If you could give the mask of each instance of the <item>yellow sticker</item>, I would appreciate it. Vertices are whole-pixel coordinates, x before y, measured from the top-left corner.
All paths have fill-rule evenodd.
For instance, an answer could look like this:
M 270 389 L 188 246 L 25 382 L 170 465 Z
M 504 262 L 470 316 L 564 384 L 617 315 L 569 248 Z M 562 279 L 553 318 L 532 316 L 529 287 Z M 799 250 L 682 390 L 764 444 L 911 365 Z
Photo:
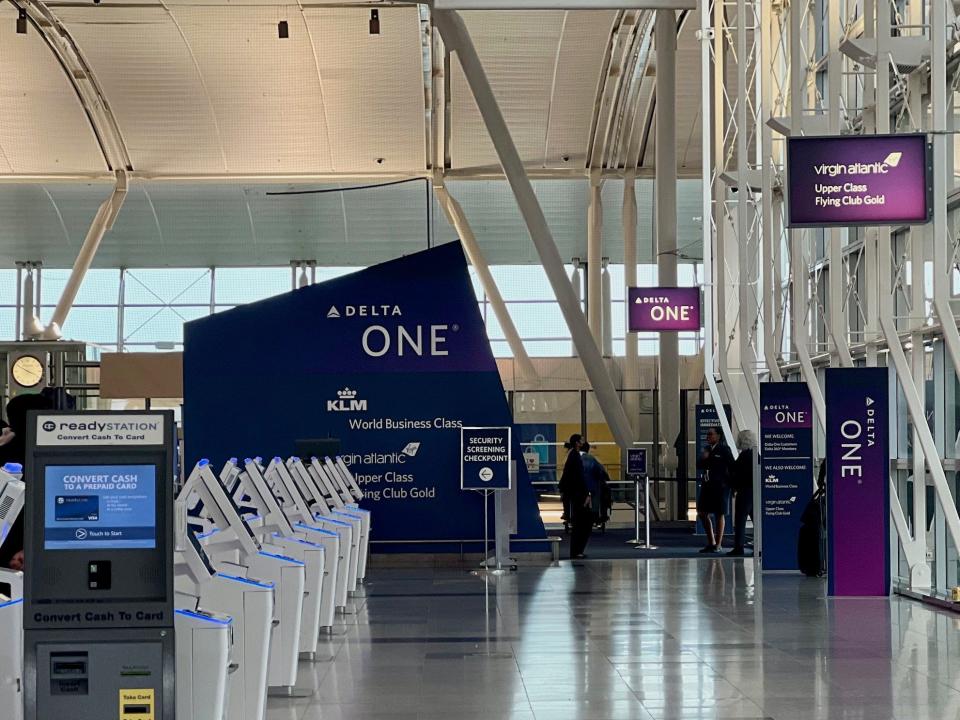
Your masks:
M 154 701 L 155 693 L 154 689 L 120 689 L 119 694 L 119 720 L 155 720 Z

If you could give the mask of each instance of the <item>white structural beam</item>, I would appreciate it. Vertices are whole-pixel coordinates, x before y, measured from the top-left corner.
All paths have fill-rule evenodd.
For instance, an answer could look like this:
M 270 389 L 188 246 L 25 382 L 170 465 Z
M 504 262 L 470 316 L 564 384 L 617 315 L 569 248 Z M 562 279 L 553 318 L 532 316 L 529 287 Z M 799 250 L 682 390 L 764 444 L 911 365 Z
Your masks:
M 531 381 L 537 380 L 537 373 L 526 351 L 519 334 L 474 234 L 471 226 L 460 204 L 449 192 L 441 179 L 440 184 L 434 186 L 435 194 L 449 221 L 457 232 L 465 252 L 476 273 L 488 301 L 514 357 L 521 376 Z
M 433 0 L 434 10 L 450 10 L 454 11 L 469 10 L 592 10 L 615 9 L 646 9 L 650 10 L 665 9 L 694 9 L 698 6 L 696 0 Z
M 54 340 L 61 338 L 61 330 L 72 307 L 86 274 L 92 263 L 105 233 L 111 229 L 127 195 L 128 185 L 126 172 L 119 169 L 116 173 L 116 183 L 110 195 L 100 206 L 90 226 L 49 324 L 40 334 L 40 338 Z
M 633 444 L 630 425 L 598 347 L 591 333 L 564 269 L 564 265 L 542 210 L 519 155 L 466 26 L 456 12 L 435 11 L 433 17 L 447 47 L 456 54 L 475 99 L 544 269 L 565 319 L 600 408 L 615 440 L 623 449 Z
M 674 10 L 658 10 L 655 19 L 656 83 L 655 196 L 656 200 L 656 250 L 659 286 L 670 287 L 677 285 L 677 184 L 676 127 L 674 119 L 676 112 L 676 54 L 677 20 Z M 662 332 L 659 339 L 660 350 L 657 358 L 659 427 L 663 445 L 664 467 L 668 470 L 676 469 L 677 459 L 674 444 L 680 432 L 679 406 L 680 402 L 679 351 L 677 332 Z
M 722 284 L 722 275 L 719 281 L 714 258 L 717 239 L 717 228 L 714 219 L 713 194 L 716 189 L 714 182 L 713 163 L 715 120 L 709 109 L 715 107 L 710 83 L 706 81 L 713 65 L 711 60 L 715 41 L 714 5 L 707 0 L 703 0 L 700 7 L 701 70 L 704 80 L 701 84 L 701 106 L 703 110 L 702 135 L 702 201 L 704 288 L 704 370 L 704 377 L 726 441 L 731 448 L 735 448 L 735 442 L 731 426 L 723 409 L 723 399 L 716 381 L 718 333 L 717 319 L 724 308 L 718 308 L 717 291 Z

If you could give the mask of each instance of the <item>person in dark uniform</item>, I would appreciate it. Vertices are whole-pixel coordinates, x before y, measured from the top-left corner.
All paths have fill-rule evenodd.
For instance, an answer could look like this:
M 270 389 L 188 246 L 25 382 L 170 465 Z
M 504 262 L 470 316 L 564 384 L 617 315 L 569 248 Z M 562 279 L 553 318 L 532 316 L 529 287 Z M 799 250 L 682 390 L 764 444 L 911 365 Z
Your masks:
M 565 507 L 569 508 L 569 519 L 572 526 L 570 538 L 570 558 L 585 558 L 584 552 L 592 530 L 593 518 L 591 507 L 591 498 L 586 481 L 583 462 L 580 453 L 583 442 L 580 434 L 573 434 L 564 446 L 568 452 L 560 480 L 559 487 Z
M 728 492 L 729 476 L 734 462 L 730 449 L 722 442 L 718 429 L 709 428 L 706 435 L 707 444 L 702 450 L 697 465 L 699 469 L 704 470 L 704 477 L 697 502 L 697 512 L 707 532 L 707 545 L 701 549 L 700 553 L 715 553 L 721 550 L 725 526 L 725 515 L 728 505 Z M 716 517 L 716 528 L 713 521 Z
M 743 430 L 738 433 L 737 439 L 738 455 L 734 463 L 730 479 L 730 486 L 735 496 L 734 527 L 734 548 L 726 555 L 737 557 L 745 556 L 745 539 L 747 518 L 753 519 L 754 497 L 754 473 L 757 442 L 754 433 L 749 430 Z

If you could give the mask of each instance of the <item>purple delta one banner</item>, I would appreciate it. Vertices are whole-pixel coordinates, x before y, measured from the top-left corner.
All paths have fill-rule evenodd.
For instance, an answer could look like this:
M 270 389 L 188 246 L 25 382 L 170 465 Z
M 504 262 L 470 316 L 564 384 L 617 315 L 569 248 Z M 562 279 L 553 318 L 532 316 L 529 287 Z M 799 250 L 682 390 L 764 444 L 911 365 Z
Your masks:
M 902 224 L 920 224 L 928 221 L 930 209 L 929 151 L 926 136 L 921 134 L 789 138 L 787 150 L 788 220 L 789 227 L 807 227 Z
M 763 541 L 762 558 L 764 571 L 791 571 L 799 569 L 798 554 L 798 540 L 803 513 L 812 496 L 813 479 L 812 464 L 813 438 L 811 395 L 805 383 L 761 382 L 760 455 L 762 534 Z
M 826 428 L 829 555 L 828 560 L 829 595 L 838 596 L 887 596 L 890 586 L 889 529 L 890 499 L 889 493 L 888 402 L 888 371 L 884 368 L 844 368 L 826 370 Z
M 644 287 L 642 288 L 629 288 L 628 294 L 629 314 L 629 331 L 636 332 L 699 331 L 701 327 L 700 312 L 700 289 L 696 287 Z

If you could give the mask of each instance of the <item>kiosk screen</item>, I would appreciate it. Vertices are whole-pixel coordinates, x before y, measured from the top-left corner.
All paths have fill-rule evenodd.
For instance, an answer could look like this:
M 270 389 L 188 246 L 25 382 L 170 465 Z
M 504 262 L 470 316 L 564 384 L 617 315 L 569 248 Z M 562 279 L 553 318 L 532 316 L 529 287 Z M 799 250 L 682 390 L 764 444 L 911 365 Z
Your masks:
M 48 465 L 45 469 L 45 494 L 44 550 L 126 549 L 156 549 L 156 467 L 152 465 Z

